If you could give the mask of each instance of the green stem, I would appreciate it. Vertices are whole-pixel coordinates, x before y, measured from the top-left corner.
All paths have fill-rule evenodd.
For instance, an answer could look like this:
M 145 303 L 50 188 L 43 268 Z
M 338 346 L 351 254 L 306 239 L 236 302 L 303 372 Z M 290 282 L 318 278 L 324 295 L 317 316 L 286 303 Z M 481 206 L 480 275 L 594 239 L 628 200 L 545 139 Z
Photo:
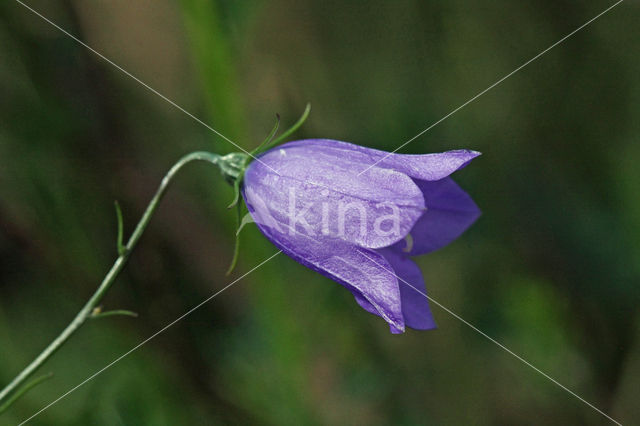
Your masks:
M 168 171 L 125 246 L 113 265 L 93 295 L 64 330 L 23 370 L 0 392 L 0 405 L 8 405 L 18 398 L 7 399 L 14 393 L 23 391 L 20 390 L 32 375 L 37 370 L 90 318 L 94 309 L 105 295 L 125 265 L 130 255 L 144 232 L 176 173 L 186 164 L 198 160 L 207 161 L 216 165 L 220 166 L 221 157 L 216 154 L 205 152 L 193 152 L 183 157 Z M 2 404 L 4 400 L 7 404 Z

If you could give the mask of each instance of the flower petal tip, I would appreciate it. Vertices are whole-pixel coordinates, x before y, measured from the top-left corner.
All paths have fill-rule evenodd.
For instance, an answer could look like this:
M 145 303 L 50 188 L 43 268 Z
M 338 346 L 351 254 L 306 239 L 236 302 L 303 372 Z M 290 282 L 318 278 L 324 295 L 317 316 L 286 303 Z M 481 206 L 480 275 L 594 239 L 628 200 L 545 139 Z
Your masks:
M 471 150 L 465 149 L 460 149 L 458 150 L 448 151 L 449 154 L 453 154 L 458 157 L 458 161 L 460 161 L 459 165 L 457 169 L 458 170 L 465 168 L 471 161 L 478 157 L 482 155 L 482 153 L 478 151 Z
M 473 159 L 482 155 L 482 153 L 478 151 L 466 149 L 461 149 L 457 150 L 449 151 L 451 153 L 460 154 L 469 160 Z
M 405 328 L 403 324 L 400 329 L 397 325 L 389 323 L 390 328 L 390 332 L 393 334 L 402 334 L 405 332 Z

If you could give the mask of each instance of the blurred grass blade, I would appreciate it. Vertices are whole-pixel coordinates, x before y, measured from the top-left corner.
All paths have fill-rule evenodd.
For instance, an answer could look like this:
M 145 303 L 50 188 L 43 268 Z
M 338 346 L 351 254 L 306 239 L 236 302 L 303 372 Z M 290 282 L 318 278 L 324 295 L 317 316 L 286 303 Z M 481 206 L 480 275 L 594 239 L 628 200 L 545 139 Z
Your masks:
M 209 115 L 208 121 L 217 128 L 222 129 L 231 135 L 233 140 L 241 140 L 246 139 L 246 127 L 244 123 L 243 108 L 236 78 L 236 71 L 232 53 L 233 47 L 229 35 L 225 30 L 224 20 L 221 16 L 217 2 L 202 0 L 182 0 L 180 4 L 189 47 L 193 57 L 202 87 L 202 93 Z

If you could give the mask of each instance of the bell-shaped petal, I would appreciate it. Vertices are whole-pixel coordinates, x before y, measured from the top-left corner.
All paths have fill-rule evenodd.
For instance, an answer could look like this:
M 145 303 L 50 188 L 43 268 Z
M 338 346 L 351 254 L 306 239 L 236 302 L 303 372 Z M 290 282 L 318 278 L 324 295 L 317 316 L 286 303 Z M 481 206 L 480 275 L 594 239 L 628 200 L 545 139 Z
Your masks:
M 414 226 L 406 240 L 398 242 L 395 247 L 412 256 L 424 254 L 437 250 L 451 243 L 473 224 L 481 214 L 480 210 L 468 194 L 463 190 L 449 177 L 438 181 L 417 181 L 418 186 L 423 192 L 427 209 L 425 213 Z
M 248 203 L 261 206 L 261 214 L 268 220 L 289 225 L 297 231 L 312 236 L 338 238 L 365 248 L 377 248 L 389 246 L 405 237 L 425 211 L 422 192 L 409 176 L 394 170 L 374 167 L 359 175 L 365 164 L 370 166 L 371 161 L 359 158 L 366 163 L 356 163 L 350 158 L 330 150 L 324 153 L 316 149 L 310 153 L 306 145 L 291 147 L 287 144 L 261 155 L 260 160 L 251 163 L 244 175 L 245 197 Z
M 346 287 L 364 309 L 385 319 L 390 325 L 392 333 L 402 333 L 406 325 L 418 329 L 428 329 L 436 327 L 427 301 L 424 281 L 421 272 L 408 256 L 437 249 L 457 238 L 479 215 L 477 205 L 447 176 L 466 165 L 480 153 L 464 150 L 424 155 L 391 154 L 338 141 L 315 139 L 288 143 L 266 152 L 248 166 L 244 175 L 242 194 L 253 219 L 266 237 L 293 259 Z
M 262 233 L 277 247 L 296 261 L 339 283 L 363 300 L 380 316 L 388 322 L 393 332 L 400 333 L 404 331 L 404 319 L 401 307 L 401 294 L 397 279 L 392 272 L 392 267 L 384 257 L 372 250 L 360 247 L 336 238 L 317 236 L 311 236 L 295 231 L 286 223 L 276 224 L 280 229 L 266 224 L 269 220 L 263 220 L 259 217 L 261 213 L 257 207 L 247 202 L 249 210 Z
M 417 265 L 406 255 L 393 248 L 385 248 L 377 250 L 378 253 L 384 256 L 392 269 L 392 273 L 397 277 L 400 291 L 402 315 L 406 326 L 420 330 L 436 329 L 436 324 L 429 307 L 425 283 L 421 272 Z M 356 294 L 354 294 L 355 298 L 359 305 L 372 314 L 379 315 L 373 306 Z
M 482 154 L 476 151 L 468 150 L 454 150 L 440 153 L 426 154 L 404 154 L 390 153 L 339 141 L 324 139 L 311 139 L 292 142 L 285 145 L 287 148 L 304 147 L 306 152 L 310 155 L 317 153 L 344 158 L 353 163 L 357 173 L 360 173 L 372 166 L 382 168 L 387 168 L 401 172 L 415 179 L 431 181 L 439 180 L 466 166 L 469 162 Z

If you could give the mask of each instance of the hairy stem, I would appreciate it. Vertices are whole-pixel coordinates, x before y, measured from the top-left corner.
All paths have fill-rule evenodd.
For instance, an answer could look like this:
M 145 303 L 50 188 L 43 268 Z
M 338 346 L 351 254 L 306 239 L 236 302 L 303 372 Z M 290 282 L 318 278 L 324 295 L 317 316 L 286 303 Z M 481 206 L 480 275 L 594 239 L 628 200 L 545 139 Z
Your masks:
M 183 157 L 168 171 L 129 239 L 111 268 L 95 292 L 70 323 L 45 349 L 0 392 L 0 406 L 3 412 L 16 398 L 9 399 L 11 395 L 21 390 L 32 375 L 85 323 L 111 286 L 124 267 L 130 255 L 144 232 L 176 173 L 186 164 L 196 160 L 207 161 L 216 165 L 220 166 L 221 157 L 216 154 L 205 152 L 193 152 Z

